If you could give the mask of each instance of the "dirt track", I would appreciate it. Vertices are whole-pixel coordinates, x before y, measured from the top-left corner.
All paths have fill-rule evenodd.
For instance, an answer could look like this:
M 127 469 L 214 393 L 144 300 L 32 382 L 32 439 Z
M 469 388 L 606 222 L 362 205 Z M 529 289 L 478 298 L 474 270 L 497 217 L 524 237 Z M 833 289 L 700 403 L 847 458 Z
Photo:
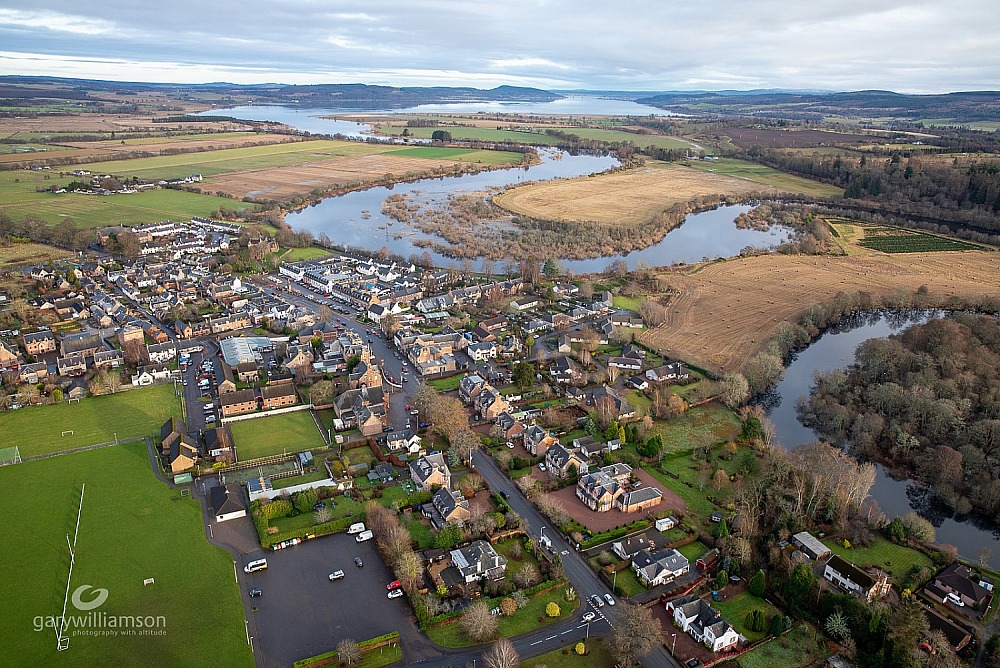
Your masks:
M 642 341 L 670 357 L 683 359 L 718 373 L 738 371 L 777 333 L 780 323 L 797 319 L 809 306 L 830 300 L 839 292 L 867 291 L 875 295 L 888 296 L 900 292 L 911 294 L 924 284 L 932 293 L 948 296 L 1000 296 L 1000 279 L 996 276 L 1000 254 L 993 252 L 939 252 L 931 253 L 837 257 L 780 255 L 743 258 L 702 266 L 693 270 L 660 272 L 679 293 L 670 303 L 667 323 L 643 334 Z

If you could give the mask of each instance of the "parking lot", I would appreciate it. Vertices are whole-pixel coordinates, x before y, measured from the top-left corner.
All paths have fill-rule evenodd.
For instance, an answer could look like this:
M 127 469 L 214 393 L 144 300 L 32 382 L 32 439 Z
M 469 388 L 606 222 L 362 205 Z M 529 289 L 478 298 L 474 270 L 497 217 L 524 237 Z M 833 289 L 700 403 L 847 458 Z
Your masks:
M 373 541 L 357 543 L 353 535 L 337 534 L 309 541 L 275 552 L 259 549 L 243 556 L 239 572 L 242 593 L 251 610 L 250 629 L 260 665 L 286 667 L 298 660 L 333 650 L 341 639 L 350 638 L 360 641 L 393 631 L 403 631 L 411 624 L 409 606 L 405 598 L 388 599 L 386 584 L 394 580 L 378 554 Z M 248 562 L 263 557 L 268 560 L 268 570 L 244 574 L 241 568 Z M 328 580 L 329 573 L 343 569 L 345 577 L 335 581 Z M 261 589 L 262 595 L 251 599 L 247 594 L 251 588 Z M 356 556 L 361 556 L 364 565 L 360 568 L 353 563 Z

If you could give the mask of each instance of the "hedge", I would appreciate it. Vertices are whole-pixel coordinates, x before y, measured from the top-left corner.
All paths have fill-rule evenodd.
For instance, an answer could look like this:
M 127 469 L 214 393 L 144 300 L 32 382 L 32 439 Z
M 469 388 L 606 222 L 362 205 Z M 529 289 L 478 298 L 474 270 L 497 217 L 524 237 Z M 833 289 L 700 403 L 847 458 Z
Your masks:
M 294 538 L 304 538 L 308 533 L 314 537 L 322 536 L 345 531 L 357 520 L 356 516 L 337 519 L 330 522 L 315 526 L 281 532 L 271 535 L 266 535 L 266 527 L 263 535 L 259 535 L 262 547 L 270 547 L 276 543 Z M 258 533 L 260 534 L 260 526 L 258 523 Z
M 588 549 L 616 539 L 637 531 L 648 529 L 653 523 L 649 520 L 639 520 L 623 527 L 594 535 L 590 538 L 585 540 L 580 543 L 580 550 Z
M 394 631 L 375 638 L 369 639 L 358 643 L 359 648 L 363 651 L 368 651 L 399 641 L 399 632 Z

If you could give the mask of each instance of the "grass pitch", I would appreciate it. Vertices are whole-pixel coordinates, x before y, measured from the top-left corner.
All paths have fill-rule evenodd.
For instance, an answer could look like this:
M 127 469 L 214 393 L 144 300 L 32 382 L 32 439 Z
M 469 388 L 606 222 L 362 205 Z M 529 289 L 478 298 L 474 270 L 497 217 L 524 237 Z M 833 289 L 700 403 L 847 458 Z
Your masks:
M 253 659 L 246 641 L 241 604 L 230 555 L 205 541 L 200 503 L 158 482 L 151 472 L 145 444 L 135 443 L 0 468 L 0 483 L 9 495 L 0 512 L 0 522 L 14 536 L 21 536 L 17 548 L 0 552 L 0 569 L 4 574 L 4 595 L 0 601 L 0 637 L 5 638 L 0 655 L 5 665 L 143 666 L 253 666 Z M 81 482 L 86 485 L 70 593 L 84 585 L 108 590 L 107 601 L 95 610 L 106 617 L 163 616 L 163 635 L 106 636 L 70 634 L 69 649 L 57 653 L 54 629 L 44 627 L 46 617 L 61 615 L 69 562 L 66 535 L 74 532 Z M 67 616 L 86 616 L 69 602 Z M 78 597 L 84 601 L 94 599 L 93 589 Z M 155 584 L 143 585 L 145 578 L 153 578 Z M 108 630 L 91 625 L 79 629 Z
M 315 448 L 325 447 L 325 443 L 309 411 L 296 412 L 230 423 L 230 428 L 240 461 L 284 453 L 294 453 Z
M 0 432 L 6 445 L 18 445 L 22 457 L 46 454 L 114 441 L 116 434 L 119 440 L 159 433 L 159 429 L 169 417 L 182 415 L 180 403 L 171 384 L 129 390 L 111 395 L 85 398 L 78 402 L 26 407 L 0 413 Z M 65 430 L 73 430 L 73 434 L 61 435 Z

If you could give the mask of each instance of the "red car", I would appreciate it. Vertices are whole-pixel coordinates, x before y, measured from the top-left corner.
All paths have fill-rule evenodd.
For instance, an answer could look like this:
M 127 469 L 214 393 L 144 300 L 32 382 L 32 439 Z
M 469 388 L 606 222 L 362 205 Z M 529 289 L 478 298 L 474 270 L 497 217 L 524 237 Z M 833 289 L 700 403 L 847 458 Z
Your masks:
M 395 580 L 386 585 L 387 590 L 393 590 L 398 589 L 402 586 L 399 580 Z

